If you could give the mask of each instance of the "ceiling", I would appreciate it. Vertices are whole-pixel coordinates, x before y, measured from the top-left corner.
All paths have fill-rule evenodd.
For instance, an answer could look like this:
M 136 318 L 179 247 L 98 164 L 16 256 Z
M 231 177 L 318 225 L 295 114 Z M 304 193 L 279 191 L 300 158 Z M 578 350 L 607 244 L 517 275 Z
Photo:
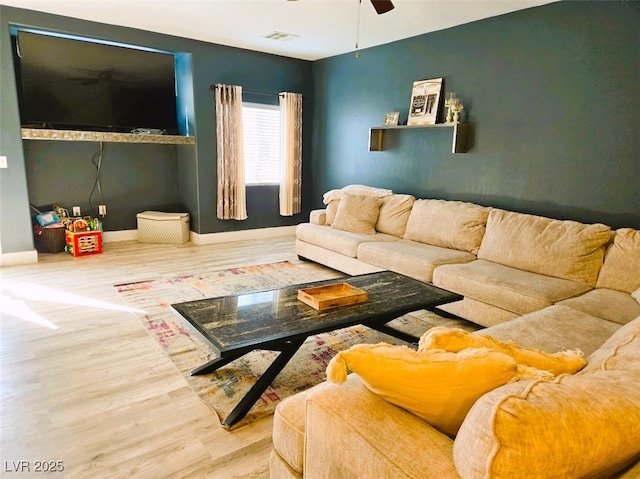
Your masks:
M 155 32 L 307 60 L 314 60 L 354 51 L 357 35 L 359 0 L 93 0 L 0 0 L 0 4 Z M 368 0 L 363 0 L 360 8 L 359 49 L 366 48 L 518 10 L 546 4 L 557 0 L 393 0 L 396 9 L 378 16 Z M 288 40 L 275 40 L 264 37 L 275 32 L 296 35 Z

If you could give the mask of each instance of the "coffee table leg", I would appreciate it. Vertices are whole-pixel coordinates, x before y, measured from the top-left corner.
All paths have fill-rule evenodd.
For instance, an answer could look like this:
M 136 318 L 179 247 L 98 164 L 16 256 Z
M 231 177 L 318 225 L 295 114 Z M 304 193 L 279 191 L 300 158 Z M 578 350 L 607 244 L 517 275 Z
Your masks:
M 228 354 L 222 357 L 219 357 L 204 364 L 193 370 L 190 374 L 191 376 L 200 375 L 206 374 L 212 372 L 225 365 L 248 353 L 245 349 L 241 352 Z
M 221 423 L 226 427 L 230 427 L 241 419 L 246 415 L 263 393 L 302 345 L 307 337 L 295 340 L 287 341 L 283 346 L 279 355 L 261 376 L 253 386 L 240 401 L 226 419 Z
M 372 324 L 368 325 L 368 327 L 402 340 L 409 343 L 414 344 L 418 344 L 420 338 L 405 332 L 396 329 L 385 324 Z

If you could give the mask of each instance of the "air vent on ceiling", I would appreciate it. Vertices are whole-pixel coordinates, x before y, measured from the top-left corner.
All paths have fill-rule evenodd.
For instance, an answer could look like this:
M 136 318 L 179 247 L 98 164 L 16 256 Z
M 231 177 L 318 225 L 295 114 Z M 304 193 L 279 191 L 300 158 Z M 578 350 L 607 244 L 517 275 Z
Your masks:
M 264 36 L 264 38 L 280 41 L 290 41 L 296 38 L 299 38 L 299 35 L 290 34 L 285 32 L 273 31 L 273 32 Z

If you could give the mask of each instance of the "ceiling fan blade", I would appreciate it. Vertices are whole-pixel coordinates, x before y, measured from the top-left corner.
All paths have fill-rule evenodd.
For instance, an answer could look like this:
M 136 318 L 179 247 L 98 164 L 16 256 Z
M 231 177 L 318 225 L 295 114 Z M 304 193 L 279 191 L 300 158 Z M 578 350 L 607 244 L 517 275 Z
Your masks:
M 383 14 L 388 12 L 393 9 L 394 9 L 394 6 L 391 0 L 370 0 L 374 8 L 378 14 Z

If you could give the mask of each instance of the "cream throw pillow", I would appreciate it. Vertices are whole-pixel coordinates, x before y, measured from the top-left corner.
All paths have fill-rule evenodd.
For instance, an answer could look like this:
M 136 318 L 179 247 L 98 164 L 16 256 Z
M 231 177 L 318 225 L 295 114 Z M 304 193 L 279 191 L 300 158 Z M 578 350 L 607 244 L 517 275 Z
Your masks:
M 464 350 L 458 353 L 435 350 L 420 353 L 405 346 L 397 346 L 382 343 L 375 345 L 362 344 L 338 353 L 330 362 L 327 369 L 327 377 L 330 382 L 343 383 L 347 376 L 347 366 L 360 377 L 369 390 L 386 400 L 417 415 L 445 434 L 455 436 L 467 413 L 477 399 L 486 393 L 511 381 L 540 377 L 551 378 L 550 374 L 526 367 L 520 367 L 512 357 L 501 352 L 484 348 Z
M 440 349 L 452 352 L 457 352 L 467 348 L 488 348 L 503 352 L 514 358 L 517 363 L 538 369 L 548 371 L 555 375 L 566 373 L 572 374 L 583 368 L 587 363 L 580 350 L 570 350 L 549 354 L 539 350 L 519 347 L 512 342 L 501 342 L 489 336 L 474 334 L 459 328 L 449 328 L 441 326 L 430 328 L 420 339 L 418 351 L 424 351 L 435 349 Z
M 382 200 L 380 198 L 347 194 L 343 194 L 338 206 L 335 217 L 331 225 L 332 228 L 351 232 L 371 235 L 375 233 L 375 225 L 377 221 Z

